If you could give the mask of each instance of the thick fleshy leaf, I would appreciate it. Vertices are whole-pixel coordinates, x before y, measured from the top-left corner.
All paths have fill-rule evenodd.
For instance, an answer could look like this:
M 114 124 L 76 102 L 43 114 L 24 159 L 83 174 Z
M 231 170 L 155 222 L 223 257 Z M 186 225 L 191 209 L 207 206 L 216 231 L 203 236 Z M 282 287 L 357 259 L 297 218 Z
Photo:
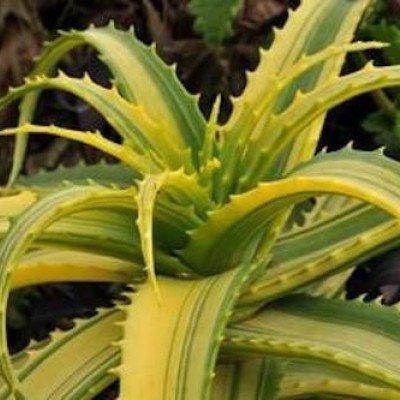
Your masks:
M 157 195 L 161 188 L 166 177 L 165 175 L 158 175 L 154 176 L 150 175 L 145 177 L 145 179 L 138 184 L 138 192 L 136 198 L 138 209 L 138 216 L 136 222 L 138 226 L 146 273 L 158 299 L 160 300 L 160 292 L 157 283 L 155 270 L 153 229 L 154 209 Z
M 316 282 L 316 286 L 312 285 L 309 290 L 316 293 L 325 294 L 334 293 L 340 290 L 344 280 L 326 282 L 326 277 L 345 268 L 349 268 L 382 253 L 398 246 L 399 242 L 400 225 L 397 219 L 393 219 L 389 215 L 374 207 L 357 203 L 329 213 L 324 214 L 312 222 L 302 227 L 295 227 L 289 232 L 283 234 L 274 247 L 272 261 L 269 269 L 242 297 L 240 304 L 262 304 L 286 293 L 301 290 L 307 290 L 310 283 Z
M 90 400 L 114 381 L 115 377 L 110 374 L 110 370 L 119 364 L 120 355 L 116 347 L 111 344 L 121 338 L 121 329 L 117 325 L 123 317 L 123 312 L 113 309 L 107 310 L 99 310 L 97 315 L 87 320 L 76 320 L 74 328 L 68 331 L 58 331 L 51 334 L 50 338 L 42 343 L 33 343 L 22 353 L 13 356 L 13 365 L 26 398 L 30 400 L 54 399 L 77 400 Z M 0 399 L 10 399 L 8 389 L 3 382 L 0 386 Z
M 268 358 L 257 358 L 253 360 L 217 364 L 216 375 L 213 385 L 213 389 L 211 397 L 212 400 L 230 400 L 233 398 L 247 400 L 278 400 L 279 386 L 282 375 L 281 363 L 276 359 L 270 357 Z
M 141 265 L 143 261 L 139 233 L 133 221 L 137 218 L 136 201 L 132 198 L 131 210 L 117 209 L 105 209 L 80 212 L 76 215 L 60 219 L 50 226 L 36 238 L 34 246 L 44 248 L 76 250 L 106 256 L 114 257 Z M 188 239 L 186 231 L 198 227 L 202 222 L 200 215 L 204 215 L 204 210 L 208 207 L 207 190 L 198 186 L 194 176 L 187 176 L 180 171 L 169 172 L 162 192 L 157 201 L 157 207 L 154 215 L 155 235 L 154 254 L 157 271 L 169 275 L 186 274 L 193 275 L 188 268 L 181 263 L 178 258 L 172 255 L 174 249 L 179 248 L 186 243 Z M 69 178 L 74 182 L 79 182 L 70 169 L 45 174 L 37 179 L 25 179 L 35 186 L 5 191 L 6 196 L 0 198 L 0 239 L 5 236 L 10 227 L 10 217 L 16 217 L 29 206 L 39 199 L 56 191 L 70 187 L 72 183 L 60 185 L 62 178 Z M 102 174 L 102 168 L 92 170 L 88 167 L 92 176 L 102 182 L 107 184 L 111 178 Z M 53 192 L 43 185 L 43 178 L 49 175 L 53 183 L 59 184 Z M 122 186 L 126 186 L 125 177 L 121 176 Z M 76 171 L 87 172 L 85 166 Z M 93 185 L 92 180 L 86 184 Z M 115 189 L 115 185 L 110 186 Z
M 132 190 L 121 190 L 109 189 L 98 186 L 84 186 L 80 187 L 72 187 L 53 194 L 38 201 L 19 216 L 12 225 L 0 245 L 0 302 L 5 306 L 0 309 L 1 324 L 0 331 L 0 364 L 1 374 L 14 397 L 23 399 L 22 389 L 13 369 L 7 349 L 6 321 L 5 316 L 8 294 L 10 289 L 13 272 L 18 265 L 29 246 L 47 227 L 60 218 L 88 209 L 97 208 L 110 208 L 114 207 L 121 208 L 132 208 Z
M 398 332 L 400 328 L 399 311 L 394 307 L 390 308 L 374 303 L 367 304 L 360 302 L 347 303 L 343 300 L 332 300 L 313 298 L 299 295 L 281 299 L 273 303 L 263 311 L 246 321 L 231 325 L 227 332 L 221 349 L 224 353 L 234 355 L 247 354 L 272 355 L 291 358 L 301 358 L 320 361 L 355 372 L 370 378 L 383 385 L 397 389 L 400 397 L 400 372 L 397 360 L 400 355 L 399 337 Z
M 333 44 L 340 45 L 350 42 L 359 19 L 369 2 L 365 0 L 358 1 L 338 0 L 327 0 L 322 3 L 317 0 L 304 0 L 298 10 L 289 12 L 289 19 L 282 29 L 275 31 L 275 38 L 269 50 L 263 51 L 260 63 L 256 71 L 250 74 L 246 88 L 238 103 L 258 105 L 271 89 L 271 83 L 276 75 L 288 70 L 303 56 L 313 54 Z M 341 54 L 336 56 L 327 63 L 298 80 L 288 92 L 294 93 L 297 87 L 307 91 L 313 88 L 319 79 L 337 76 L 345 55 Z
M 210 395 L 216 360 L 223 332 L 235 300 L 239 294 L 241 289 L 253 271 L 248 268 L 240 268 L 206 279 L 187 281 L 159 277 L 158 282 L 161 293 L 161 302 L 157 300 L 151 286 L 147 284 L 141 287 L 129 306 L 124 332 L 125 340 L 121 341 L 122 363 L 118 370 L 121 380 L 121 399 L 145 398 L 149 400 L 158 400 L 164 398 L 200 400 L 206 398 Z
M 139 178 L 130 167 L 123 164 L 108 164 L 102 161 L 94 165 L 86 165 L 81 163 L 73 167 L 65 167 L 61 165 L 54 170 L 49 171 L 43 170 L 31 176 L 25 176 L 21 175 L 14 186 L 34 187 L 39 188 L 39 187 L 50 188 L 60 186 L 66 182 L 77 185 L 86 184 L 91 181 L 94 181 L 101 185 L 108 186 L 114 185 L 122 187 L 130 186 L 135 179 Z
M 24 86 L 11 89 L 0 101 L 0 109 L 5 107 L 12 102 L 19 99 L 28 93 L 46 89 L 54 89 L 66 91 L 82 99 L 98 111 L 121 136 L 125 144 L 131 147 L 137 152 L 148 159 L 148 167 L 155 171 L 166 167 L 177 168 L 184 166 L 190 169 L 190 152 L 181 138 L 172 138 L 168 127 L 160 119 L 154 120 L 146 111 L 143 106 L 131 103 L 123 98 L 115 87 L 108 89 L 95 84 L 87 74 L 83 79 L 72 78 L 61 73 L 55 78 L 39 76 L 27 80 Z
M 277 229 L 273 223 L 274 219 L 291 206 L 308 198 L 325 193 L 340 194 L 370 203 L 399 218 L 399 200 L 400 168 L 398 164 L 378 153 L 344 150 L 339 152 L 319 156 L 301 167 L 287 178 L 269 183 L 262 183 L 255 189 L 244 194 L 232 196 L 230 203 L 210 213 L 209 218 L 201 227 L 191 233 L 191 240 L 181 252 L 181 257 L 195 270 L 202 274 L 209 274 L 231 268 L 241 263 L 251 261 L 255 258 L 264 256 L 264 248 L 269 251 L 270 241 L 259 241 L 272 229 Z
M 103 137 L 100 132 L 83 131 L 68 129 L 56 126 L 45 126 L 26 124 L 19 127 L 0 130 L 0 136 L 13 135 L 42 134 L 46 134 L 64 138 L 91 146 L 101 151 L 105 154 L 111 155 L 128 166 L 133 170 L 132 175 L 134 174 L 139 175 L 144 173 L 151 172 L 151 167 L 149 164 L 149 159 L 130 148 L 130 147 L 115 143 Z
M 397 400 L 399 396 L 399 391 L 388 387 L 384 387 L 379 383 L 371 379 L 346 370 L 346 371 L 330 367 L 323 363 L 312 363 L 308 360 L 291 359 L 293 360 L 286 360 L 283 377 L 280 387 L 280 398 L 286 399 L 307 398 L 311 396 L 334 396 L 334 398 L 346 399 L 350 398 L 374 400 Z
M 31 76 L 52 74 L 56 65 L 65 54 L 77 46 L 88 44 L 94 47 L 101 55 L 102 59 L 109 68 L 114 77 L 116 86 L 123 96 L 129 101 L 144 107 L 146 111 L 154 120 L 159 121 L 160 115 L 171 136 L 177 139 L 181 138 L 186 143 L 185 147 L 200 148 L 205 128 L 205 122 L 198 108 L 196 101 L 193 96 L 189 95 L 177 78 L 173 68 L 165 65 L 157 55 L 154 47 L 149 47 L 140 42 L 134 35 L 132 31 L 125 32 L 115 29 L 111 23 L 108 27 L 97 28 L 91 27 L 84 31 L 72 31 L 68 33 L 62 33 L 60 38 L 51 43 L 47 43 L 35 69 Z M 21 106 L 20 124 L 31 122 L 40 92 L 35 92 L 27 95 Z M 14 164 L 10 182 L 14 181 L 21 168 L 26 146 L 26 138 L 18 135 L 14 158 Z
M 283 234 L 273 250 L 274 255 L 271 267 L 243 296 L 239 304 L 262 304 L 285 293 L 296 291 L 304 291 L 328 297 L 335 296 L 344 292 L 344 284 L 349 271 L 343 271 L 337 276 L 327 278 L 330 274 L 350 268 L 399 246 L 400 225 L 398 220 L 370 206 L 360 204 L 356 202 L 352 204 L 342 198 L 324 199 L 317 201 L 316 210 L 305 216 L 304 226 L 295 226 L 289 231 Z M 325 202 L 331 211 L 324 207 Z M 376 264 L 375 268 L 381 267 Z
M 80 212 L 76 215 L 60 219 L 47 228 L 32 244 L 33 248 L 47 249 L 51 251 L 63 251 L 63 250 L 84 252 L 88 255 L 99 255 L 119 259 L 122 263 L 129 262 L 143 266 L 143 258 L 139 235 L 134 223 L 137 213 L 133 210 L 109 210 L 103 209 Z M 178 223 L 175 227 L 167 217 L 171 213 L 171 208 L 163 208 L 160 204 L 155 221 L 160 235 L 172 235 L 171 242 L 164 242 L 164 247 L 156 246 L 154 255 L 158 273 L 170 275 L 191 274 L 190 270 L 175 257 L 165 251 L 169 245 L 172 250 L 182 232 L 180 221 L 171 221 Z M 9 219 L 0 217 L 0 239 L 4 238 L 11 225 Z M 189 213 L 182 213 L 192 223 L 197 223 L 198 218 Z M 174 211 L 184 211 L 175 207 Z
M 217 200 L 222 202 L 226 201 L 228 195 L 234 191 L 235 182 L 237 178 L 244 149 L 249 145 L 248 134 L 257 133 L 269 126 L 263 114 L 253 116 L 253 110 L 257 109 L 267 98 L 267 107 L 272 111 L 279 105 L 278 109 L 282 111 L 289 105 L 298 90 L 309 91 L 322 82 L 328 81 L 339 74 L 344 57 L 344 52 L 334 54 L 304 73 L 296 76 L 282 93 L 279 85 L 282 80 L 280 74 L 290 73 L 293 66 L 306 55 L 312 55 L 330 46 L 342 46 L 350 42 L 359 19 L 370 0 L 355 1 L 339 0 L 327 0 L 322 3 L 317 0 L 305 0 L 297 10 L 289 13 L 289 19 L 282 30 L 276 30 L 275 39 L 269 51 L 261 51 L 261 61 L 255 72 L 250 74 L 245 90 L 242 96 L 235 101 L 232 118 L 225 129 L 223 148 L 222 152 L 225 163 L 220 172 L 217 183 L 218 188 Z M 303 160 L 309 159 L 314 152 L 323 122 L 323 116 L 318 121 L 298 135 L 291 148 L 281 161 L 291 168 Z M 254 127 L 249 131 L 248 127 L 251 123 Z M 269 130 L 268 136 L 276 134 Z
M 271 138 L 267 136 L 261 137 L 256 146 L 264 150 L 255 152 L 251 163 L 241 178 L 240 191 L 247 189 L 259 181 L 272 179 L 279 176 L 279 171 L 287 172 L 286 168 L 282 169 L 276 168 L 281 162 L 284 151 L 302 131 L 330 109 L 351 98 L 366 92 L 381 88 L 400 85 L 400 66 L 384 67 L 375 67 L 370 64 L 359 71 L 334 80 L 317 88 L 310 94 L 299 94 L 288 109 L 274 118 L 268 126 L 268 130 L 280 133 Z
M 11 280 L 11 287 L 14 289 L 34 285 L 59 282 L 116 282 L 129 283 L 133 281 L 142 281 L 146 278 L 143 273 L 143 266 L 126 260 L 80 251 L 46 249 L 48 250 L 38 250 L 28 253 L 19 264 Z

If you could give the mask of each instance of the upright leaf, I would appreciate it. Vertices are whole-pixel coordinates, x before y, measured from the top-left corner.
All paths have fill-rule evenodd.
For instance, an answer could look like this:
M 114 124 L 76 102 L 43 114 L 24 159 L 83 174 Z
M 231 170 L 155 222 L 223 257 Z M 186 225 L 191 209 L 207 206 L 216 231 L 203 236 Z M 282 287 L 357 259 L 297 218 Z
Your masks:
M 289 207 L 310 197 L 324 193 L 339 194 L 355 198 L 372 204 L 400 218 L 398 203 L 400 198 L 399 183 L 400 167 L 397 163 L 377 153 L 344 150 L 340 152 L 322 155 L 305 164 L 286 178 L 274 182 L 260 183 L 256 189 L 239 195 L 231 196 L 231 201 L 226 205 L 211 212 L 208 220 L 200 227 L 191 233 L 191 240 L 181 252 L 182 258 L 195 270 L 202 274 L 210 274 L 233 267 L 244 262 L 248 262 L 268 254 L 273 241 L 278 232 L 274 232 L 269 240 L 263 241 L 264 235 L 281 228 L 272 224 L 273 219 Z
M 149 400 L 172 399 L 185 399 L 199 400 L 206 399 L 210 395 L 219 345 L 223 337 L 223 332 L 235 300 L 251 272 L 248 268 L 239 268 L 232 271 L 205 279 L 188 281 L 159 277 L 158 282 L 163 295 L 161 303 L 157 301 L 149 284 L 142 286 L 129 307 L 124 329 L 125 340 L 121 341 L 122 363 L 118 370 L 121 380 L 121 399 L 145 398 Z
M 283 29 L 276 31 L 275 39 L 269 51 L 261 51 L 261 61 L 255 72 L 250 74 L 246 88 L 242 96 L 235 101 L 232 118 L 224 130 L 223 158 L 227 164 L 222 168 L 217 181 L 219 193 L 217 197 L 219 201 L 226 201 L 227 195 L 233 191 L 232 187 L 241 164 L 241 158 L 246 147 L 250 144 L 246 127 L 254 117 L 252 113 L 270 94 L 278 92 L 279 96 L 271 100 L 270 110 L 277 108 L 282 111 L 292 102 L 295 93 L 299 90 L 306 92 L 310 91 L 320 83 L 328 81 L 339 74 L 344 57 L 343 53 L 334 55 L 299 76 L 281 94 L 279 90 L 280 82 L 279 75 L 288 71 L 305 55 L 311 55 L 326 48 L 331 45 L 342 46 L 350 41 L 359 19 L 370 0 L 353 1 L 343 0 L 329 0 L 322 2 L 315 0 L 304 0 L 298 10 L 289 12 L 289 18 Z M 275 176 L 279 176 L 281 171 L 286 171 L 312 156 L 318 139 L 323 120 L 322 115 L 319 120 L 298 135 L 281 159 L 281 164 Z M 280 134 L 268 130 L 267 120 L 262 114 L 256 117 L 259 126 L 256 131 L 261 129 L 262 136 L 275 136 Z
M 149 47 L 140 42 L 134 35 L 132 31 L 125 32 L 115 29 L 111 23 L 108 27 L 97 28 L 91 27 L 84 31 L 72 31 L 68 33 L 62 33 L 61 37 L 53 42 L 46 45 L 34 71 L 30 74 L 33 77 L 46 74 L 52 74 L 57 64 L 66 53 L 78 46 L 88 44 L 94 47 L 101 55 L 102 59 L 109 68 L 114 77 L 118 89 L 127 100 L 143 107 L 148 115 L 157 121 L 162 117 L 163 122 L 177 142 L 185 142 L 185 149 L 190 147 L 198 149 L 202 142 L 202 137 L 205 127 L 205 122 L 193 96 L 189 95 L 178 80 L 172 67 L 166 66 L 157 55 L 154 47 Z M 20 124 L 32 122 L 40 91 L 26 95 L 21 106 Z M 26 146 L 26 137 L 18 135 L 15 149 L 13 170 L 9 182 L 15 181 L 22 164 Z

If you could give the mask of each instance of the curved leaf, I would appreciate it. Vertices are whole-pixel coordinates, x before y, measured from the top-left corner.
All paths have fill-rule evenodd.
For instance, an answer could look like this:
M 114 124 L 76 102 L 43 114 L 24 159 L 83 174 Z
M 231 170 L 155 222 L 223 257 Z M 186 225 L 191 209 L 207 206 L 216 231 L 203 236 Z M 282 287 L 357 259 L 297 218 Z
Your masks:
M 140 240 L 139 233 L 133 222 L 137 216 L 137 208 L 133 198 L 130 210 L 115 209 L 89 210 L 57 221 L 45 230 L 36 240 L 35 245 L 44 248 L 51 248 L 77 250 L 131 261 L 139 264 L 143 264 L 143 256 L 140 247 Z M 186 230 L 198 227 L 202 222 L 201 218 L 209 204 L 207 190 L 198 185 L 194 176 L 188 176 L 179 171 L 167 173 L 162 192 L 158 198 L 157 205 L 154 215 L 155 235 L 155 259 L 157 271 L 168 275 L 193 274 L 178 258 L 172 255 L 174 249 L 179 248 L 187 242 Z M 7 190 L 8 196 L 0 198 L 0 239 L 5 236 L 10 226 L 9 217 L 16 216 L 37 200 L 57 190 L 62 190 L 69 186 L 64 185 L 52 191 L 44 186 L 38 187 L 21 188 L 15 191 Z M 67 170 L 66 175 L 62 172 L 48 173 L 57 182 L 61 178 L 70 176 Z M 102 175 L 96 176 L 107 184 Z M 102 169 L 91 172 L 101 173 Z
M 52 78 L 40 76 L 27 80 L 24 86 L 11 89 L 6 96 L 0 99 L 0 109 L 27 94 L 34 91 L 46 89 L 56 89 L 66 91 L 82 99 L 98 111 L 122 137 L 125 143 L 139 153 L 147 157 L 149 165 L 156 171 L 165 167 L 178 168 L 182 166 L 190 167 L 190 152 L 180 138 L 172 138 L 168 127 L 165 127 L 160 119 L 154 120 L 148 115 L 143 106 L 130 103 L 121 96 L 116 88 L 106 89 L 94 83 L 87 74 L 83 79 L 71 78 L 61 73 L 58 77 Z
M 327 288 L 323 288 L 324 282 L 319 280 L 324 279 L 331 274 L 353 266 L 398 246 L 399 240 L 400 225 L 397 219 L 393 219 L 387 214 L 376 208 L 366 205 L 357 204 L 349 208 L 337 211 L 303 229 L 295 230 L 291 233 L 284 234 L 276 244 L 273 250 L 273 260 L 268 271 L 245 293 L 239 301 L 240 305 L 249 304 L 262 304 L 288 292 L 307 290 L 318 293 L 322 293 L 329 288 L 332 283 L 327 282 Z M 307 285 L 314 282 L 319 282 L 323 286 L 318 289 L 318 284 L 308 289 Z M 330 287 L 334 292 L 339 289 L 333 281 L 334 287 Z M 339 285 L 344 282 L 339 280 Z
M 279 384 L 282 377 L 282 369 L 279 361 L 271 357 L 265 358 L 227 363 L 228 362 L 217 364 L 216 375 L 213 385 L 213 389 L 211 399 L 216 400 L 229 400 L 233 398 L 251 400 L 278 400 Z
M 335 368 L 331 368 L 323 363 L 312 363 L 308 360 L 302 360 L 294 359 L 287 361 L 284 372 L 284 376 L 280 386 L 280 392 L 281 398 L 286 399 L 305 398 L 311 396 L 333 396 L 341 399 L 350 398 L 376 400 L 396 400 L 399 395 L 398 390 L 383 386 L 370 379 L 350 373 L 348 370 L 344 371 Z
M 270 242 L 261 240 L 269 230 L 277 229 L 272 223 L 277 216 L 291 206 L 310 197 L 326 193 L 346 195 L 370 203 L 398 217 L 400 216 L 399 207 L 400 168 L 397 163 L 377 153 L 344 150 L 339 152 L 321 155 L 298 169 L 287 178 L 274 182 L 262 183 L 255 189 L 244 194 L 232 196 L 230 203 L 210 213 L 209 218 L 201 227 L 191 233 L 191 240 L 181 252 L 181 257 L 195 270 L 201 274 L 209 274 L 231 268 L 241 263 L 251 261 L 256 257 L 264 257 L 263 247 L 269 251 Z
M 138 187 L 138 192 L 136 198 L 138 209 L 138 216 L 136 222 L 138 226 L 141 244 L 145 265 L 145 271 L 159 301 L 161 301 L 161 295 L 157 283 L 155 269 L 153 242 L 153 219 L 154 207 L 157 195 L 161 188 L 166 177 L 163 173 L 162 175 L 150 176 L 146 176 L 143 181 L 139 182 Z
M 292 101 L 296 92 L 300 90 L 306 92 L 310 91 L 323 82 L 329 81 L 339 75 L 344 58 L 344 53 L 329 58 L 294 79 L 288 87 L 281 93 L 279 89 L 280 81 L 279 74 L 286 74 L 305 55 L 312 55 L 330 46 L 342 46 L 351 41 L 352 35 L 361 16 L 370 0 L 353 1 L 341 0 L 327 0 L 322 3 L 317 0 L 304 0 L 296 11 L 289 11 L 289 18 L 283 29 L 275 31 L 275 39 L 269 51 L 261 51 L 261 61 L 255 72 L 249 74 L 246 88 L 242 96 L 235 101 L 231 120 L 234 132 L 230 132 L 225 138 L 224 149 L 229 156 L 224 157 L 227 164 L 221 171 L 219 178 L 217 200 L 221 202 L 225 202 L 229 194 L 238 190 L 234 186 L 243 174 L 238 169 L 247 169 L 247 162 L 239 168 L 240 160 L 243 150 L 249 143 L 247 134 L 253 132 L 258 133 L 266 124 L 265 118 L 254 118 L 253 111 L 272 96 L 273 103 L 269 105 L 270 109 L 284 110 Z M 280 159 L 281 163 L 280 168 L 287 163 L 286 172 L 301 162 L 308 159 L 314 154 L 324 118 L 322 115 L 318 120 L 298 134 L 293 144 Z M 250 132 L 245 127 L 253 121 L 258 123 L 258 128 Z M 256 146 L 258 151 L 265 151 L 264 147 Z M 281 176 L 278 172 L 274 176 Z M 271 129 L 272 135 L 276 133 Z
M 84 31 L 73 31 L 66 33 L 52 43 L 47 43 L 34 71 L 31 76 L 51 74 L 56 65 L 65 54 L 77 46 L 88 44 L 94 47 L 101 54 L 102 59 L 112 72 L 118 89 L 127 100 L 145 108 L 147 114 L 158 122 L 161 115 L 173 138 L 182 137 L 187 147 L 199 148 L 205 128 L 205 122 L 193 96 L 189 95 L 177 78 L 173 68 L 165 65 L 157 55 L 154 47 L 149 47 L 140 42 L 134 35 L 132 31 L 126 32 L 115 29 L 111 23 L 108 27 L 97 28 L 91 27 Z M 26 95 L 21 106 L 20 124 L 31 123 L 40 91 Z M 26 138 L 18 135 L 14 155 L 14 166 L 9 182 L 14 182 L 21 167 L 26 145 Z
M 47 283 L 62 282 L 118 282 L 129 283 L 133 281 L 140 281 L 144 280 L 143 270 L 142 266 L 129 261 L 91 253 L 73 250 L 47 250 L 34 251 L 27 254 L 18 265 L 11 279 L 11 287 L 14 289 L 27 286 Z
M 99 310 L 97 315 L 87 320 L 76 320 L 74 328 L 66 332 L 62 331 L 54 332 L 49 339 L 43 343 L 32 343 L 28 349 L 13 357 L 13 363 L 23 391 L 29 400 L 39 400 L 43 399 L 88 400 L 97 395 L 115 379 L 109 372 L 120 362 L 120 356 L 117 348 L 111 344 L 121 338 L 121 329 L 117 325 L 123 317 L 123 312 L 113 309 Z M 0 387 L 0 399 L 10 399 L 6 386 L 3 383 Z M 40 392 L 36 389 L 40 387 Z
M 265 136 L 256 144 L 265 151 L 255 152 L 252 164 L 241 178 L 242 182 L 241 190 L 251 187 L 256 181 L 270 179 L 276 176 L 276 168 L 282 157 L 282 153 L 293 141 L 297 135 L 314 121 L 330 109 L 349 99 L 366 92 L 381 88 L 400 85 L 400 66 L 384 67 L 375 67 L 369 64 L 361 70 L 334 80 L 315 89 L 311 94 L 298 94 L 295 100 L 287 110 L 275 117 L 272 123 L 268 125 L 267 129 L 275 133 L 271 140 Z M 287 171 L 285 167 L 280 173 Z
M 384 47 L 383 43 L 375 42 L 358 42 L 342 45 L 332 45 L 316 53 L 309 55 L 304 55 L 289 68 L 276 75 L 271 84 L 272 86 L 259 103 L 250 105 L 250 103 L 242 104 L 244 108 L 242 118 L 238 121 L 233 118 L 220 130 L 225 141 L 220 154 L 223 162 L 219 176 L 220 182 L 219 195 L 222 199 L 239 184 L 239 192 L 245 178 L 248 167 L 252 165 L 254 156 L 260 151 L 259 143 L 263 142 L 264 146 L 276 136 L 280 136 L 278 131 L 268 129 L 269 123 L 274 121 L 274 114 L 279 113 L 278 100 L 291 85 L 301 78 L 304 73 L 336 57 L 346 53 Z M 235 182 L 236 178 L 240 182 Z
M 26 124 L 19 127 L 0 130 L 0 136 L 10 135 L 45 134 L 52 135 L 75 141 L 81 143 L 89 145 L 101 151 L 106 154 L 109 154 L 133 169 L 132 175 L 135 174 L 151 173 L 151 167 L 149 164 L 149 159 L 137 153 L 132 149 L 130 147 L 118 144 L 104 138 L 99 131 L 91 132 L 93 131 L 83 131 L 68 129 L 56 126 L 43 126 L 28 124 Z
M 397 360 L 400 355 L 399 336 L 400 321 L 398 317 L 398 310 L 373 303 L 368 304 L 357 302 L 343 304 L 343 300 L 321 299 L 302 296 L 292 296 L 273 303 L 263 311 L 247 321 L 232 325 L 226 332 L 226 337 L 223 342 L 222 349 L 227 354 L 245 354 L 270 355 L 323 361 L 331 365 L 344 368 L 370 378 L 383 385 L 395 388 L 400 396 L 400 372 Z
M 53 188 L 55 186 L 60 186 L 66 182 L 77 185 L 82 184 L 86 184 L 90 181 L 94 181 L 101 185 L 107 186 L 116 185 L 122 187 L 127 187 L 131 185 L 134 180 L 139 177 L 131 168 L 123 164 L 106 164 L 104 160 L 92 165 L 86 165 L 81 163 L 73 167 L 65 167 L 61 165 L 54 170 L 43 170 L 31 176 L 20 176 L 14 186 Z
M 250 74 L 244 93 L 237 103 L 256 105 L 260 104 L 271 88 L 271 83 L 275 76 L 289 69 L 305 54 L 313 54 L 333 44 L 340 45 L 347 43 L 351 40 L 358 21 L 368 4 L 368 0 L 355 1 L 341 0 L 327 0 L 322 3 L 317 0 L 303 0 L 301 6 L 295 11 L 289 11 L 289 19 L 282 29 L 275 31 L 275 38 L 269 50 L 261 52 L 261 58 L 260 63 L 256 71 Z M 306 76 L 296 82 L 288 91 L 293 94 L 297 89 L 308 90 L 312 89 L 318 81 L 327 80 L 339 74 L 344 57 L 344 53 L 328 61 L 323 67 L 317 68 Z M 240 112 L 239 104 L 235 104 L 236 112 Z
M 209 398 L 219 345 L 231 308 L 250 274 L 254 272 L 251 268 L 239 268 L 229 272 L 205 279 L 188 281 L 159 277 L 158 282 L 162 295 L 162 302 L 157 301 L 149 284 L 142 286 L 128 309 L 127 319 L 124 325 L 124 336 L 128 339 L 121 342 L 122 356 L 122 364 L 117 370 L 121 379 L 121 399 L 145 398 L 149 400 L 157 400 L 166 398 L 199 400 Z
M 11 396 L 18 398 L 24 398 L 20 384 L 13 369 L 7 349 L 5 310 L 13 272 L 31 243 L 50 225 L 57 220 L 70 214 L 76 213 L 85 209 L 119 207 L 132 208 L 132 190 L 116 190 L 95 186 L 85 187 L 72 187 L 50 195 L 42 199 L 20 215 L 12 225 L 0 245 L 0 301 L 4 306 L 0 311 L 1 322 L 0 333 L 0 361 L 1 373 L 11 392 Z

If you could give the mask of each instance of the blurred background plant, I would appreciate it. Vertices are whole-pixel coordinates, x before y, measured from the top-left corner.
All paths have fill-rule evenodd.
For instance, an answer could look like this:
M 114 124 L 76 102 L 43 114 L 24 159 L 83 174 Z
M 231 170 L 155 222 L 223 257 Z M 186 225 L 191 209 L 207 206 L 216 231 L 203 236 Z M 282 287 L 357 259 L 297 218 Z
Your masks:
M 376 40 L 388 43 L 389 47 L 370 55 L 378 65 L 393 65 L 400 64 L 400 0 L 378 0 L 365 19 L 359 30 L 359 37 L 364 40 Z M 372 93 L 372 98 L 377 108 L 367 116 L 363 121 L 362 126 L 365 131 L 373 135 L 373 138 L 377 145 L 386 147 L 386 153 L 392 157 L 400 160 L 400 94 L 399 90 L 380 90 Z

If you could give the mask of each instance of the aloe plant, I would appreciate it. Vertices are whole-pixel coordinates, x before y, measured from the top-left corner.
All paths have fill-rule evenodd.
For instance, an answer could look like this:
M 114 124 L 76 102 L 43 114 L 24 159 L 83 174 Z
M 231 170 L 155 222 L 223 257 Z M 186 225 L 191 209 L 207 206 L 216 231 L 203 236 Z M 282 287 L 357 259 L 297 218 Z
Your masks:
M 14 88 L 0 100 L 1 109 L 21 98 L 20 126 L 1 130 L 1 135 L 17 135 L 14 169 L 8 187 L 4 188 L 0 200 L 0 305 L 0 367 L 2 375 L 0 399 L 91 399 L 119 378 L 122 399 L 266 399 L 327 398 L 398 399 L 400 395 L 400 353 L 398 308 L 383 307 L 379 302 L 343 301 L 343 283 L 350 268 L 359 262 L 394 247 L 400 242 L 400 165 L 379 152 L 361 152 L 349 147 L 334 153 L 313 155 L 327 110 L 342 102 L 367 91 L 400 84 L 400 67 L 375 67 L 370 64 L 358 72 L 338 77 L 345 53 L 385 46 L 379 42 L 349 43 L 360 18 L 368 4 L 368 0 L 304 0 L 282 30 L 277 30 L 270 50 L 262 51 L 259 68 L 249 75 L 244 95 L 234 100 L 233 113 L 227 125 L 218 125 L 218 100 L 208 122 L 200 115 L 195 98 L 185 91 L 175 76 L 174 69 L 162 63 L 153 48 L 139 42 L 132 31 L 122 32 L 111 26 L 62 33 L 54 42 L 47 44 L 34 72 L 22 87 Z M 72 331 L 54 333 L 45 343 L 32 343 L 24 352 L 11 357 L 7 350 L 5 314 L 9 291 L 19 287 L 58 281 L 122 282 L 132 286 L 129 303 L 98 311 L 96 317 L 77 321 Z M 85 166 L 43 173 L 30 178 L 18 178 L 25 151 L 27 135 L 45 133 L 92 145 L 122 161 L 120 165 Z M 98 132 L 82 132 L 60 127 L 33 125 L 34 110 L 41 91 L 49 89 L 64 90 L 82 99 L 100 112 L 121 136 L 121 144 L 113 143 Z M 95 47 L 115 78 L 111 89 L 98 86 L 87 76 L 77 80 L 54 70 L 63 54 L 84 43 Z M 300 215 L 293 206 L 312 197 L 313 209 Z

